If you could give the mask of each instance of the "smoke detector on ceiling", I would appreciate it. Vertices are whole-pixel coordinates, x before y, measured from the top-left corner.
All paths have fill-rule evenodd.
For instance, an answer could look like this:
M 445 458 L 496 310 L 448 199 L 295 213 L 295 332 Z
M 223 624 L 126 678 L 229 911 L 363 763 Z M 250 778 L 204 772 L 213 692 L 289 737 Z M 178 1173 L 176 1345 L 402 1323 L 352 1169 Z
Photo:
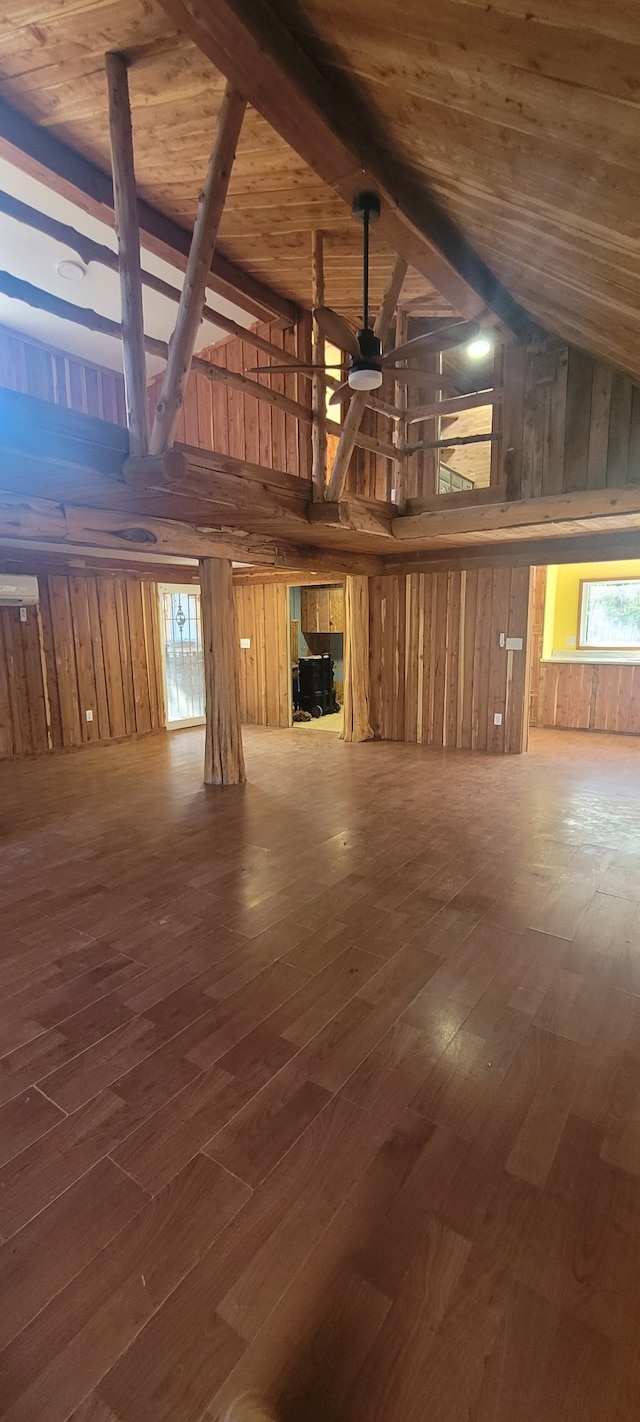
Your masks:
M 80 282 L 85 276 L 88 268 L 78 259 L 63 259 L 56 264 L 55 269 L 58 275 L 63 279 L 70 282 Z

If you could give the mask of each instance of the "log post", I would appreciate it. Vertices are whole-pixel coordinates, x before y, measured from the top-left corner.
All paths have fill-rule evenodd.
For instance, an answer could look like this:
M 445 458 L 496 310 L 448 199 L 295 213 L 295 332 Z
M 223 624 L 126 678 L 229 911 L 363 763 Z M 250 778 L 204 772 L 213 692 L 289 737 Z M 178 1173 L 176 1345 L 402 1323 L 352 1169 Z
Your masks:
M 156 408 L 150 442 L 150 453 L 160 454 L 170 447 L 174 438 L 201 319 L 207 284 L 246 104 L 244 99 L 227 83 L 219 113 L 216 137 L 194 228 L 183 288 L 179 303 L 175 329 L 170 343 L 168 362 L 164 374 L 159 402 Z
M 369 656 L 369 585 L 367 577 L 348 575 L 345 580 L 344 601 L 344 662 L 343 723 L 342 739 L 346 741 L 366 741 L 374 736 L 369 721 L 369 695 L 370 679 Z
M 238 668 L 238 644 L 231 563 L 229 559 L 206 558 L 199 560 L 206 702 L 204 780 L 206 784 L 227 785 L 243 783 L 246 779 L 241 731 Z
M 337 501 L 341 498 L 345 488 L 349 465 L 368 398 L 367 392 L 356 392 L 352 397 L 344 422 L 325 496 L 331 501 Z M 374 325 L 374 332 L 383 344 L 389 331 L 407 269 L 407 263 L 399 256 L 395 262 L 391 277 L 382 299 Z
M 314 372 L 312 390 L 313 425 L 312 430 L 312 496 L 314 501 L 324 500 L 326 483 L 327 437 L 326 428 L 326 390 L 325 381 L 320 374 Z M 312 234 L 312 305 L 314 310 L 325 305 L 324 258 L 323 232 L 315 230 Z M 314 318 L 312 329 L 312 362 L 325 370 L 325 339 Z
M 109 122 L 114 198 L 115 226 L 118 244 L 125 395 L 131 455 L 144 455 L 148 446 L 147 401 L 140 248 L 131 117 L 127 68 L 124 57 L 116 53 L 108 53 L 105 57 L 109 113 Z
M 399 460 L 395 473 L 395 502 L 401 515 L 405 512 L 407 500 L 407 480 L 408 476 L 407 461 L 407 425 L 406 414 L 408 401 L 406 385 L 396 382 L 394 404 L 403 411 L 403 416 L 394 425 L 393 439 L 397 449 Z M 399 307 L 397 314 L 395 341 L 396 347 L 404 344 L 408 338 L 408 318 L 406 312 Z

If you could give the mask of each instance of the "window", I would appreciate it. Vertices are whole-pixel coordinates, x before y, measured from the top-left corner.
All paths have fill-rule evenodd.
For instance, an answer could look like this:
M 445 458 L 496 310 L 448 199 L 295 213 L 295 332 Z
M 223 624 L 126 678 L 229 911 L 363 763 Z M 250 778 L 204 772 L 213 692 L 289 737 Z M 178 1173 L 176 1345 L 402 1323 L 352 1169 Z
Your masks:
M 640 649 L 640 579 L 617 579 L 613 580 L 584 581 L 581 585 L 579 635 L 579 645 L 583 648 L 606 649 Z

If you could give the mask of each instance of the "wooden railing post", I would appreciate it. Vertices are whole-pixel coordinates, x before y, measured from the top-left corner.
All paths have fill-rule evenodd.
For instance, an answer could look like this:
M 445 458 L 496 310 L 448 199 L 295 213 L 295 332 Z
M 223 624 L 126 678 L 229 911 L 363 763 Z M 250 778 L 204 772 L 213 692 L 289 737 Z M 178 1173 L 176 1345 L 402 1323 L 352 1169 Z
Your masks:
M 314 373 L 312 388 L 313 423 L 312 430 L 312 493 L 314 501 L 321 501 L 325 497 L 327 446 L 326 423 L 326 381 L 320 373 Z M 314 310 L 325 305 L 324 260 L 324 241 L 322 231 L 313 231 L 312 236 L 312 303 Z M 325 339 L 314 318 L 312 328 L 312 362 L 325 369 Z
M 238 669 L 238 643 L 231 562 L 227 559 L 206 558 L 199 560 L 206 702 L 204 780 L 206 784 L 227 785 L 243 783 L 246 779 L 241 729 Z

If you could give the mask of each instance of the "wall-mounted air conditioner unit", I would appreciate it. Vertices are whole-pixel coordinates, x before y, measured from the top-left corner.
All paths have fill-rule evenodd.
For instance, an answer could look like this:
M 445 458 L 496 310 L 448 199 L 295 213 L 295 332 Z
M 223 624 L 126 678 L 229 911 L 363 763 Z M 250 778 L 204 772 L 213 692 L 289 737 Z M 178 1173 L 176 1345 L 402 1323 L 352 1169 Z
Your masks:
M 39 598 L 37 577 L 24 575 L 12 575 L 0 573 L 0 606 L 9 606 L 22 607 L 31 606 L 37 603 Z

